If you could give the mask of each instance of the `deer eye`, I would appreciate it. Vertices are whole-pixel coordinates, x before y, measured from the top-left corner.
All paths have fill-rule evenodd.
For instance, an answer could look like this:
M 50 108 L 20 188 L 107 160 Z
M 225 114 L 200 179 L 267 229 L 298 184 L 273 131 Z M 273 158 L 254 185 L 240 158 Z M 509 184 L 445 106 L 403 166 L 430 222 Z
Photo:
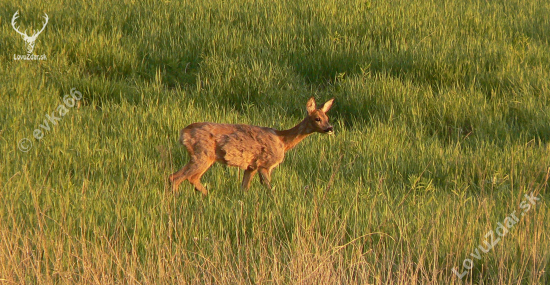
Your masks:
M 315 121 L 320 122 L 321 120 L 321 119 L 317 117 L 316 119 L 315 117 Z

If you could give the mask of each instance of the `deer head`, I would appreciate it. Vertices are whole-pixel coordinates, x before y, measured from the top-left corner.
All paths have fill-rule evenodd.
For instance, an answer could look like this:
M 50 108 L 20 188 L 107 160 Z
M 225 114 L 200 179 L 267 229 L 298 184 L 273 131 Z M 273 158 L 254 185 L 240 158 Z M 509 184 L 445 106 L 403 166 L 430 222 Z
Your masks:
M 49 19 L 47 14 L 45 14 L 44 19 L 45 17 L 45 22 L 41 30 L 29 37 L 26 33 L 26 29 L 25 32 L 20 32 L 18 27 L 15 26 L 15 21 L 18 17 L 18 11 L 13 15 L 11 23 L 15 31 L 22 36 L 23 36 L 24 41 L 25 41 L 28 54 L 30 54 L 34 51 L 35 41 L 40 33 L 44 30 L 47 24 Z
M 334 98 L 326 102 L 321 108 L 317 109 L 315 100 L 312 96 L 307 102 L 306 107 L 308 114 L 309 128 L 316 132 L 322 133 L 333 134 L 333 127 L 329 123 L 329 119 L 326 114 L 332 106 Z

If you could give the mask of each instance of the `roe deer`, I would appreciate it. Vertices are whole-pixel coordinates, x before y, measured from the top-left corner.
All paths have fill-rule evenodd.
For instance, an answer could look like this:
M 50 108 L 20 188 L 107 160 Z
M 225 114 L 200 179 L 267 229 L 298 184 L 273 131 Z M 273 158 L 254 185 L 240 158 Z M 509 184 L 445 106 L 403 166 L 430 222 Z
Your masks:
M 184 180 L 188 180 L 194 187 L 205 196 L 208 192 L 201 183 L 200 178 L 211 165 L 215 162 L 238 167 L 245 170 L 241 188 L 248 190 L 252 176 L 259 171 L 261 183 L 271 190 L 270 179 L 271 171 L 283 161 L 284 154 L 313 132 L 333 134 L 333 129 L 326 114 L 332 106 L 334 98 L 326 102 L 320 109 L 316 108 L 315 98 L 311 97 L 306 104 L 307 114 L 306 118 L 293 128 L 281 131 L 270 128 L 246 125 L 222 124 L 204 122 L 200 123 L 194 123 L 181 130 L 179 140 L 186 148 L 191 158 L 189 162 L 180 170 L 170 175 L 169 179 L 172 184 L 172 190 L 176 191 L 178 187 Z

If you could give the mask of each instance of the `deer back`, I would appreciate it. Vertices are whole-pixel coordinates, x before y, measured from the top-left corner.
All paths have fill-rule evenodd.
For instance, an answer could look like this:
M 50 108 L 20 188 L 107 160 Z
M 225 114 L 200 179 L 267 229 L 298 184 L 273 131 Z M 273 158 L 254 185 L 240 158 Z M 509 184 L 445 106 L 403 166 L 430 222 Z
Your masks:
M 208 157 L 222 163 L 244 169 L 271 168 L 282 162 L 284 155 L 284 145 L 273 129 L 269 128 L 246 125 L 220 124 L 212 123 L 196 123 L 188 126 L 182 132 L 182 141 L 192 156 L 195 154 L 200 156 L 204 154 Z

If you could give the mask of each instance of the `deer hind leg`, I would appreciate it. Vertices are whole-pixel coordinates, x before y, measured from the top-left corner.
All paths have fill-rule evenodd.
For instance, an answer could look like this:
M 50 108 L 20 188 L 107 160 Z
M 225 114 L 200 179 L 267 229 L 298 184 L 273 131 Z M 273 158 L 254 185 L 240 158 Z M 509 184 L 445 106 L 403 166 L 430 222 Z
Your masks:
M 201 184 L 200 179 L 202 176 L 210 167 L 214 162 L 212 161 L 206 161 L 199 164 L 194 164 L 188 171 L 187 178 L 192 185 L 194 186 L 196 191 L 200 191 L 205 197 L 208 193 L 207 189 Z
M 191 162 L 187 163 L 183 168 L 169 176 L 169 181 L 171 182 L 172 186 L 172 191 L 177 191 L 179 186 L 183 181 L 187 179 L 186 173 L 187 173 L 192 164 Z
M 173 185 L 176 181 L 180 180 L 181 176 L 182 178 L 188 170 L 191 164 L 192 163 L 187 163 L 183 168 L 178 171 L 174 173 L 169 176 L 169 180 Z
M 260 179 L 262 184 L 264 184 L 270 191 L 272 188 L 270 184 L 271 178 L 271 171 L 269 170 L 264 168 L 260 168 L 259 171 Z
M 247 168 L 244 173 L 242 182 L 241 187 L 243 190 L 247 190 L 249 188 L 251 179 L 257 171 L 257 169 Z
M 194 158 L 188 163 L 180 170 L 173 174 L 169 178 L 172 185 L 172 190 L 177 191 L 179 186 L 183 181 L 188 180 L 194 187 L 195 185 L 195 190 L 200 191 L 202 194 L 207 195 L 207 191 L 200 182 L 200 179 L 204 173 L 208 170 L 213 163 L 213 161 L 205 160 Z

